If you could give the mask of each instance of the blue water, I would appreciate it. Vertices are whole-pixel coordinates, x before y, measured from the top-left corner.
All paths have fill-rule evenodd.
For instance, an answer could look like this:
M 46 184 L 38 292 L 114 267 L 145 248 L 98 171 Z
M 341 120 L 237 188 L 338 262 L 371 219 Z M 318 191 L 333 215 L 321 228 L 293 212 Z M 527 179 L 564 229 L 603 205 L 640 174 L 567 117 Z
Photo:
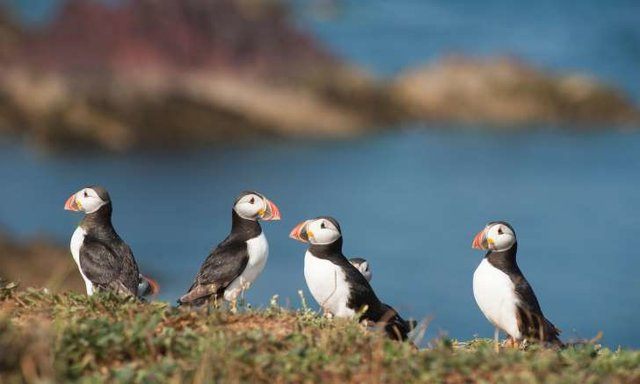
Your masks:
M 325 214 L 334 215 L 343 225 L 346 255 L 368 257 L 374 270 L 373 286 L 382 298 L 413 318 L 435 315 L 429 337 L 445 332 L 460 339 L 492 335 L 492 328 L 477 309 L 471 291 L 472 274 L 483 254 L 469 248 L 473 236 L 488 220 L 507 219 L 518 231 L 520 265 L 535 289 L 548 317 L 564 330 L 564 338 L 591 337 L 602 329 L 606 344 L 639 347 L 640 259 L 640 193 L 640 134 L 615 132 L 576 134 L 545 131 L 512 134 L 459 131 L 411 129 L 355 141 L 315 143 L 280 143 L 170 155 L 136 154 L 118 157 L 92 155 L 44 156 L 15 145 L 4 145 L 0 152 L 0 180 L 7 182 L 0 191 L 0 221 L 21 235 L 46 232 L 67 243 L 80 216 L 62 210 L 66 197 L 89 182 L 108 186 L 114 202 L 114 221 L 117 229 L 130 244 L 144 271 L 159 279 L 163 289 L 161 299 L 174 300 L 188 285 L 209 249 L 228 234 L 231 204 L 236 193 L 249 187 L 260 191 L 278 203 L 284 220 L 263 225 L 271 245 L 271 255 L 265 271 L 246 297 L 255 306 L 265 306 L 273 294 L 280 294 L 282 304 L 298 307 L 297 289 L 306 289 L 303 276 L 304 246 L 286 237 L 299 220 Z

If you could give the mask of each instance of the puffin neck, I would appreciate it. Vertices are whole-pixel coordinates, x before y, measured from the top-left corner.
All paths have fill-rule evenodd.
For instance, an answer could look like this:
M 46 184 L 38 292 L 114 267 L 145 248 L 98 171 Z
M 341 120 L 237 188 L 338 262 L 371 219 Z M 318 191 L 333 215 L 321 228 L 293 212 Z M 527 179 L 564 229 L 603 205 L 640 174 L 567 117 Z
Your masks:
M 247 240 L 254 238 L 260 235 L 262 231 L 261 227 L 257 220 L 251 220 L 240 217 L 235 210 L 232 209 L 232 223 L 231 234 L 239 237 L 240 239 Z
M 80 226 L 86 230 L 90 233 L 98 234 L 103 233 L 116 232 L 113 228 L 111 220 L 112 212 L 112 206 L 110 202 L 108 202 L 96 211 L 85 215 L 80 224 Z
M 334 257 L 338 255 L 342 256 L 342 250 L 343 240 L 341 236 L 335 241 L 328 244 L 310 244 L 309 251 L 315 256 L 319 258 L 327 258 Z
M 508 269 L 517 268 L 516 256 L 517 252 L 517 247 L 518 245 L 516 241 L 511 248 L 501 251 L 489 251 L 485 256 L 490 263 L 496 267 L 503 269 Z

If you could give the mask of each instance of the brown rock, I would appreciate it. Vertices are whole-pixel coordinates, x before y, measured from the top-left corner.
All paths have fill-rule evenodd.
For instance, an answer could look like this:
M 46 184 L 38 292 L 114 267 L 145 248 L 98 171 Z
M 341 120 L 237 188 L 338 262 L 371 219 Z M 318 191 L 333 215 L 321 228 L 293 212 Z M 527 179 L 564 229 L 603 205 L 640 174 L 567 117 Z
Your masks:
M 53 292 L 75 291 L 81 293 L 85 292 L 84 284 L 79 275 L 75 264 L 67 247 L 60 246 L 45 238 L 35 238 L 22 242 L 17 242 L 11 239 L 5 234 L 0 234 L 0 279 L 19 282 L 21 290 L 28 287 L 41 288 L 46 288 Z
M 143 0 L 112 6 L 89 0 L 70 0 L 52 24 L 35 31 L 22 31 L 24 38 L 19 50 L 10 61 L 0 64 L 0 131 L 18 132 L 45 148 L 75 147 L 104 149 L 119 152 L 141 147 L 168 148 L 203 146 L 222 141 L 270 136 L 348 137 L 398 119 L 390 95 L 373 79 L 340 63 L 314 40 L 295 27 L 282 3 L 235 0 L 206 1 L 200 0 Z
M 406 104 L 413 115 L 421 119 L 469 122 L 483 122 L 503 124 L 542 122 L 624 123 L 638 120 L 638 111 L 622 94 L 590 78 L 575 75 L 565 76 L 543 72 L 512 58 L 478 59 L 451 57 L 425 67 L 408 71 L 397 78 L 394 85 L 394 90 L 401 103 Z
M 54 22 L 42 29 L 30 32 L 21 52 L 21 61 L 44 70 L 84 72 L 94 73 L 98 71 L 125 72 L 143 69 L 164 69 L 183 70 L 225 68 L 272 73 L 285 73 L 308 66 L 325 66 L 333 63 L 333 57 L 305 33 L 297 29 L 289 18 L 286 7 L 278 2 L 262 2 L 239 0 L 146 0 L 130 1 L 111 6 L 93 0 L 68 0 Z

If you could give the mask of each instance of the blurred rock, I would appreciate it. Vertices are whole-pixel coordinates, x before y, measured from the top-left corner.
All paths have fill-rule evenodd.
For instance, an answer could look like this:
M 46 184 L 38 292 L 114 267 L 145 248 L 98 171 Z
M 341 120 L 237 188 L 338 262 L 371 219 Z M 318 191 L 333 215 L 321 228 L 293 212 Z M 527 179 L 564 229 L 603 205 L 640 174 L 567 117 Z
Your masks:
M 565 76 L 548 73 L 535 69 L 527 64 L 512 58 L 475 59 L 462 57 L 450 57 L 422 68 L 410 70 L 396 78 L 394 90 L 401 102 L 407 106 L 415 118 L 430 120 L 495 123 L 499 125 L 545 122 L 615 123 L 638 122 L 638 110 L 621 93 L 590 78 L 574 75 Z
M 182 70 L 196 69 L 229 68 L 269 73 L 282 72 L 308 65 L 324 66 L 334 61 L 330 54 L 305 33 L 296 28 L 289 18 L 287 8 L 279 1 L 217 0 L 142 0 L 122 2 L 116 6 L 90 0 L 67 0 L 61 12 L 53 23 L 40 30 L 31 31 L 21 54 L 21 60 L 41 69 L 68 72 L 86 72 L 107 71 L 124 72 L 155 68 Z
M 357 135 L 405 121 L 416 120 L 511 124 L 517 127 L 534 122 L 624 123 L 638 120 L 638 111 L 618 92 L 584 77 L 550 75 L 511 59 L 475 60 L 455 57 L 401 75 L 393 82 L 384 82 L 340 61 L 292 22 L 282 1 L 224 0 L 142 0 L 110 4 L 87 0 L 67 0 L 59 16 L 50 24 L 36 29 L 22 28 L 0 13 L 0 133 L 19 135 L 47 149 L 75 147 L 119 152 L 140 148 L 189 148 L 222 142 L 255 140 L 265 137 L 341 138 Z
M 53 292 L 73 291 L 82 293 L 86 290 L 74 262 L 67 247 L 61 246 L 45 238 L 34 238 L 19 242 L 9 237 L 6 233 L 0 232 L 0 278 L 9 281 L 17 281 L 22 289 L 29 287 L 46 288 Z
M 7 61 L 15 54 L 21 42 L 22 34 L 18 25 L 14 23 L 7 13 L 0 7 L 0 63 Z
M 313 39 L 295 27 L 280 1 L 221 0 L 214 2 L 199 0 L 136 1 L 110 6 L 87 0 L 69 0 L 55 22 L 39 30 L 25 32 L 17 54 L 3 61 L 0 77 L 0 130 L 21 134 L 41 146 L 58 148 L 71 146 L 123 151 L 139 147 L 166 148 L 202 146 L 221 141 L 255 139 L 266 136 L 342 137 L 355 135 L 400 118 L 386 89 L 374 79 L 339 62 Z
M 372 111 L 370 100 L 383 100 L 385 96 L 375 85 L 355 86 L 351 89 L 341 86 L 317 88 L 313 85 L 297 86 L 279 82 L 270 82 L 258 77 L 225 74 L 220 72 L 173 74 L 148 72 L 135 75 L 74 78 L 56 73 L 38 74 L 14 68 L 5 72 L 0 78 L 0 129 L 24 135 L 44 147 L 66 147 L 71 146 L 123 151 L 139 147 L 170 148 L 202 146 L 222 141 L 251 139 L 256 140 L 266 136 L 343 137 L 359 134 L 378 123 L 389 120 L 383 109 Z M 346 97 L 352 97 L 351 103 L 340 102 Z

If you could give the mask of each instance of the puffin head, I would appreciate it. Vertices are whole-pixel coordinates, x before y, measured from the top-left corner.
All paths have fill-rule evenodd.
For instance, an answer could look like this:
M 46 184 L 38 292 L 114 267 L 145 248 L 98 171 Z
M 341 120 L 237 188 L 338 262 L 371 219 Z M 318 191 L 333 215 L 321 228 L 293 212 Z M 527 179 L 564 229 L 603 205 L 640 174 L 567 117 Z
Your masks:
M 372 271 L 371 271 L 367 260 L 362 258 L 351 258 L 349 260 L 352 265 L 361 272 L 364 277 L 365 277 L 367 281 L 371 281 L 372 277 Z
M 141 298 L 148 296 L 156 296 L 160 291 L 160 287 L 158 283 L 153 279 L 149 277 L 143 275 L 139 273 L 138 286 L 137 296 Z
M 233 209 L 241 218 L 254 221 L 261 220 L 281 220 L 280 212 L 277 206 L 263 195 L 257 192 L 251 191 L 244 191 L 236 199 L 234 203 Z
M 515 231 L 509 223 L 502 221 L 495 221 L 487 224 L 485 228 L 476 235 L 473 240 L 472 248 L 477 249 L 497 251 L 504 251 L 509 249 L 517 242 Z
M 317 218 L 304 221 L 298 224 L 291 232 L 289 236 L 290 238 L 315 245 L 326 245 L 331 244 L 340 239 L 342 235 L 338 222 L 333 218 L 326 216 L 322 216 Z
M 110 197 L 106 189 L 100 186 L 90 186 L 82 189 L 70 196 L 67 200 L 64 206 L 64 210 L 77 211 L 81 211 L 87 214 L 93 213 L 97 211 L 102 207 L 111 203 Z

